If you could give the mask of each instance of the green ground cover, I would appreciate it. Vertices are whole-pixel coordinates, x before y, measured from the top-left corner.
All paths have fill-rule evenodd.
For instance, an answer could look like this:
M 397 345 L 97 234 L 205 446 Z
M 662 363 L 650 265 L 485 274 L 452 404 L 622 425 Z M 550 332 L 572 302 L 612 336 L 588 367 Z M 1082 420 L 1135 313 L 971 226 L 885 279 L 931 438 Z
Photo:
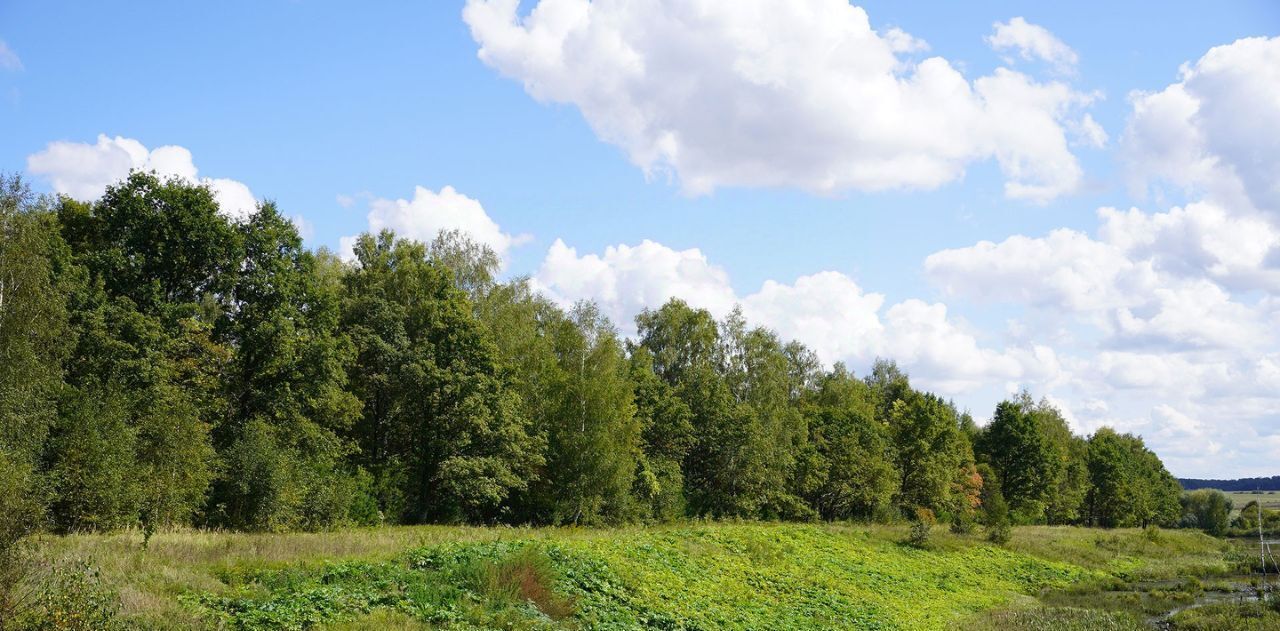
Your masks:
M 1098 606 L 1091 598 L 1126 582 L 1227 575 L 1232 571 L 1228 544 L 1193 532 L 1020 527 L 1008 547 L 991 546 L 977 536 L 936 533 L 925 549 L 904 544 L 906 527 L 745 523 L 622 528 L 613 530 L 411 527 L 306 534 L 259 535 L 182 532 L 155 534 L 144 552 L 137 533 L 48 537 L 41 544 L 47 559 L 89 559 L 121 600 L 119 620 L 124 628 L 331 629 L 389 628 L 522 629 L 805 629 L 941 629 L 967 624 L 974 628 L 1045 628 L 1044 620 L 1055 620 L 1059 628 L 1134 628 L 1133 612 Z

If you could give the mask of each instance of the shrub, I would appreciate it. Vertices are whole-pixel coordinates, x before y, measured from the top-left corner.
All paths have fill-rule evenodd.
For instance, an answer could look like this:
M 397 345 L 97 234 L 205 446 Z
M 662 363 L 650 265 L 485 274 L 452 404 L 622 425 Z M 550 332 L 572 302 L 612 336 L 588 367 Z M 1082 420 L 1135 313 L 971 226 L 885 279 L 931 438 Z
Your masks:
M 1011 527 L 1009 509 L 1002 492 L 1001 485 L 997 475 L 986 463 L 978 465 L 978 470 L 984 481 L 981 498 L 982 502 L 982 521 L 989 541 L 1001 545 L 1007 543 L 1011 537 Z
M 922 507 L 917 507 L 914 511 L 913 517 L 910 529 L 908 542 L 912 545 L 917 546 L 925 546 L 928 542 L 931 529 L 936 523 L 936 518 L 932 510 Z
M 0 629 L 4 626 L 3 621 L 11 618 L 17 614 L 26 598 L 20 587 L 33 568 L 25 538 L 38 528 L 44 517 L 43 509 L 38 499 L 35 477 L 27 465 L 7 455 L 4 451 L 0 450 Z
M 999 545 L 1007 544 L 1011 540 L 1012 529 L 1007 519 L 1001 522 L 987 526 L 986 531 L 988 540 Z
M 81 561 L 54 567 L 39 588 L 39 597 L 30 610 L 19 616 L 13 628 L 25 631 L 109 631 L 122 628 L 116 617 L 120 604 L 117 594 L 102 584 L 98 570 L 89 563 Z

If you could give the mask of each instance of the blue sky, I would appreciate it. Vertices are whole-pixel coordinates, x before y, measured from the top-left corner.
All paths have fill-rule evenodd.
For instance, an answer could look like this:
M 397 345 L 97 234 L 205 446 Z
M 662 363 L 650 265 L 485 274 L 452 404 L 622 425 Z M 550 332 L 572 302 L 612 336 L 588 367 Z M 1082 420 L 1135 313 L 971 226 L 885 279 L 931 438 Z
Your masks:
M 1206 254 L 1195 272 L 1172 271 L 1193 240 L 1212 255 L 1227 246 L 1204 226 L 1236 225 L 1240 233 L 1271 235 L 1280 211 L 1248 174 L 1276 162 L 1276 77 L 1268 47 L 1240 52 L 1228 65 L 1258 64 L 1251 83 L 1232 84 L 1216 65 L 1186 83 L 1205 113 L 1239 93 L 1262 89 L 1255 137 L 1194 119 L 1200 154 L 1234 168 L 1244 193 L 1216 190 L 1209 174 L 1162 160 L 1172 151 L 1147 135 L 1131 92 L 1160 95 L 1183 80 L 1180 68 L 1240 39 L 1280 35 L 1280 6 L 1273 2 L 1125 4 L 1111 3 L 862 3 L 871 30 L 885 42 L 895 27 L 924 43 L 894 50 L 896 77 L 911 77 L 928 58 L 941 58 L 976 92 L 980 80 L 1008 69 L 1030 86 L 1060 86 L 1059 101 L 1035 111 L 1050 125 L 1017 130 L 1018 116 L 937 115 L 942 124 L 983 128 L 921 151 L 959 169 L 924 185 L 850 176 L 817 189 L 802 173 L 755 186 L 754 168 L 785 172 L 788 151 L 834 171 L 882 162 L 866 138 L 878 130 L 842 115 L 841 98 L 856 108 L 881 98 L 836 61 L 758 70 L 799 92 L 744 86 L 741 66 L 721 65 L 722 59 L 805 59 L 805 27 L 849 45 L 849 59 L 883 53 L 848 24 L 814 15 L 850 16 L 842 2 L 814 0 L 784 20 L 712 12 L 716 19 L 684 21 L 690 33 L 705 27 L 710 54 L 688 58 L 688 73 L 658 67 L 670 21 L 688 17 L 673 2 L 642 2 L 639 16 L 599 3 L 558 44 L 577 46 L 560 61 L 542 59 L 530 32 L 558 5 L 578 10 L 575 0 L 523 2 L 506 30 L 481 25 L 483 9 L 502 16 L 505 3 L 475 2 L 468 19 L 462 2 L 392 3 L 361 6 L 313 2 L 0 4 L 0 155 L 0 171 L 28 173 L 39 190 L 60 192 L 57 178 L 92 183 L 103 176 L 71 149 L 121 137 L 149 148 L 185 147 L 200 177 L 233 179 L 299 217 L 309 244 L 339 249 L 340 239 L 368 229 L 378 208 L 383 225 L 422 229 L 448 221 L 419 215 L 485 216 L 506 240 L 507 273 L 528 274 L 557 299 L 598 298 L 621 323 L 654 296 L 720 295 L 707 308 L 743 301 L 749 317 L 789 335 L 821 316 L 833 332 L 867 331 L 819 350 L 860 370 L 876 354 L 900 355 L 913 375 L 984 417 L 1010 388 L 1025 387 L 1062 405 L 1082 432 L 1106 422 L 1144 435 L 1180 475 L 1271 474 L 1280 448 L 1280 400 L 1267 393 L 1279 362 L 1273 262 L 1224 262 Z M 1180 240 L 1133 246 L 1101 245 L 1099 207 L 1141 208 L 1145 236 L 1184 216 L 1170 213 L 1193 203 L 1211 204 Z M 653 75 L 618 90 L 611 89 L 609 38 L 624 42 Z M 1121 376 L 1117 366 L 1149 366 L 1166 361 L 1168 371 L 1209 366 L 1192 393 L 1175 379 Z M 1081 271 L 1078 252 L 1097 246 L 1143 277 Z M 638 158 L 663 124 L 682 134 L 679 157 Z M 443 196 L 410 202 L 419 186 L 434 195 L 448 185 L 484 210 L 435 210 Z M 1005 184 L 1022 177 L 1062 189 L 1036 199 L 1010 197 Z M 1206 304 L 1205 291 L 1223 304 L 1189 323 L 1176 320 L 1178 304 Z M 1086 113 L 1106 134 L 1106 143 L 1080 141 L 1076 127 Z M 687 78 L 700 82 L 694 98 L 671 100 L 662 90 Z M 1020 235 L 1030 247 L 980 251 L 974 245 Z M 1010 45 L 995 46 L 996 25 L 1024 18 Z M 826 150 L 794 139 L 830 130 L 841 136 Z M 1010 146 L 1033 176 L 1019 175 L 996 156 Z M 698 140 L 700 116 L 731 122 Z M 1082 277 L 1048 292 L 1036 277 Z M 647 116 L 645 132 L 624 130 L 635 111 Z M 759 41 L 741 40 L 716 24 L 747 28 Z M 651 250 L 607 253 L 609 246 L 637 246 L 647 239 Z M 549 265 L 557 239 L 574 252 Z M 837 272 L 820 285 L 798 282 L 821 272 Z M 714 181 L 708 190 L 690 190 L 699 173 Z M 1061 228 L 1089 241 L 1047 238 Z M 1080 173 L 1062 177 L 1064 154 Z M 694 247 L 692 262 L 669 263 Z M 768 280 L 787 291 L 761 292 Z M 724 148 L 742 141 L 744 157 Z M 1239 409 L 1220 411 L 1228 395 Z M 942 98 L 938 112 L 958 108 Z M 71 153 L 49 153 L 58 141 Z

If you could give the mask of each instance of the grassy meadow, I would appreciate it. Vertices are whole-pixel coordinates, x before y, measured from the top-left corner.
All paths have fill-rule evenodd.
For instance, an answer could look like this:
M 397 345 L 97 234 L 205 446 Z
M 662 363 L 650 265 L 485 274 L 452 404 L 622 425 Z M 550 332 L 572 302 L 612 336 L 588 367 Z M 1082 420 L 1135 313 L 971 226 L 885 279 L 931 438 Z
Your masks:
M 1261 491 L 1231 492 L 1224 492 L 1232 501 L 1233 510 L 1231 514 L 1233 518 L 1239 515 L 1242 508 L 1249 503 L 1256 501 L 1260 503 L 1263 509 L 1268 510 L 1280 510 L 1280 490 L 1265 490 Z
M 1224 580 L 1240 571 L 1240 556 L 1232 544 L 1190 531 L 1101 530 L 1067 527 L 1019 527 L 1007 547 L 990 546 L 977 535 L 957 535 L 936 530 L 925 547 L 905 545 L 906 527 L 738 523 L 595 529 L 537 529 L 423 526 L 396 527 L 311 534 L 254 534 L 189 531 L 154 534 L 144 551 L 141 533 L 47 537 L 38 542 L 43 562 L 53 566 L 85 559 L 99 570 L 98 582 L 119 597 L 118 621 L 128 629 L 830 629 L 1056 628 L 1139 629 L 1210 591 L 1232 589 Z

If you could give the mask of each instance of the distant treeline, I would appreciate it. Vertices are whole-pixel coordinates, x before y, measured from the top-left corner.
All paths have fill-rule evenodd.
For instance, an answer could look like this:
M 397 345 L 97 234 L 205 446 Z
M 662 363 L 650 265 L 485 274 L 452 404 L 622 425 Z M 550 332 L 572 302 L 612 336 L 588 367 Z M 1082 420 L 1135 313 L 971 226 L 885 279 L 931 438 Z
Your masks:
M 617 524 L 686 518 L 942 520 L 963 531 L 979 521 L 996 530 L 1010 522 L 1121 526 L 1178 523 L 1180 486 L 1140 438 L 1103 428 L 1089 437 L 1073 435 L 1058 410 L 1025 394 L 999 404 L 985 429 L 945 399 L 917 389 L 892 361 L 878 361 L 866 376 L 822 365 L 810 349 L 748 324 L 737 311 L 721 321 L 676 299 L 636 317 L 637 338 L 624 341 L 595 305 L 585 301 L 566 310 L 535 292 L 524 279 L 498 283 L 496 254 L 458 233 L 443 233 L 429 244 L 400 239 L 388 231 L 359 237 L 352 262 L 304 247 L 293 224 L 269 202 L 241 223 L 222 216 L 209 189 L 136 172 L 92 203 L 34 196 L 16 176 L 0 179 L 0 518 L 15 529 L 44 525 L 61 532 L 189 525 L 255 530 L 321 529 L 350 524 L 415 523 Z
M 1193 479 L 1189 478 L 1179 479 L 1180 484 L 1187 490 L 1206 489 L 1215 489 L 1232 492 L 1245 492 L 1259 490 L 1265 491 L 1272 490 L 1280 490 L 1280 476 L 1273 476 L 1269 477 L 1246 478 L 1227 480 L 1203 479 Z

